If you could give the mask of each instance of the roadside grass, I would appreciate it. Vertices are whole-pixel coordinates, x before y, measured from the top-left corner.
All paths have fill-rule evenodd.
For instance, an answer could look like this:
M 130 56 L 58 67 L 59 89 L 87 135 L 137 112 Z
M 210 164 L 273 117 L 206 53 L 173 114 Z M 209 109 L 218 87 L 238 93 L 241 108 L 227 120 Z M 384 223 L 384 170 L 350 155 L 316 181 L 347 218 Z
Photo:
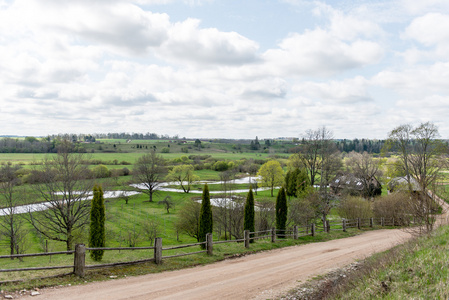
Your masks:
M 180 269 L 207 264 L 248 254 L 280 248 L 349 237 L 363 233 L 365 230 L 352 229 L 347 232 L 335 231 L 328 233 L 317 233 L 315 237 L 308 236 L 301 237 L 297 240 L 289 239 L 278 239 L 275 244 L 268 240 L 259 240 L 251 244 L 250 248 L 246 249 L 243 243 L 218 244 L 214 246 L 213 256 L 209 256 L 204 253 L 174 258 L 164 259 L 162 265 L 156 265 L 151 262 L 136 265 L 88 270 L 85 277 L 81 278 L 71 275 L 43 279 L 37 277 L 54 276 L 72 271 L 71 269 L 50 271 L 36 271 L 5 273 L 0 273 L 0 280 L 8 280 L 23 279 L 23 282 L 5 283 L 0 287 L 5 291 L 12 291 L 63 285 L 72 285 L 95 281 L 111 280 L 111 276 L 120 278 Z M 54 265 L 73 265 L 73 255 L 55 255 L 50 257 L 24 258 L 22 262 L 18 260 L 2 260 L 2 269 Z M 102 263 L 122 261 L 130 261 L 149 258 L 153 258 L 153 250 L 114 251 L 106 251 Z M 199 251 L 199 245 L 188 248 L 164 251 L 163 256 Z M 88 253 L 86 253 L 86 265 L 99 264 L 92 261 Z M 171 242 L 163 237 L 163 247 L 169 246 Z
M 449 226 L 445 225 L 435 230 L 432 234 L 416 238 L 382 253 L 378 253 L 360 262 L 356 270 L 349 273 L 344 276 L 339 275 L 339 283 L 335 285 L 335 279 L 328 279 L 317 293 L 321 295 L 321 299 L 449 299 Z M 304 288 L 300 287 L 294 293 Z M 291 299 L 286 296 L 282 299 Z

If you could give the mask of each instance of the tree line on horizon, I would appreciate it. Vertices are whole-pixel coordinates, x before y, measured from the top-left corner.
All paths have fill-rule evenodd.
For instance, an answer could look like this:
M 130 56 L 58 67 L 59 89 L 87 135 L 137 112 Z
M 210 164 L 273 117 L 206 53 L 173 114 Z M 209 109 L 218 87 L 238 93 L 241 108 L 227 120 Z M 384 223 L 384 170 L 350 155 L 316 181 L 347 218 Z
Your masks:
M 82 153 L 87 151 L 82 145 L 82 143 L 101 143 L 96 140 L 101 139 L 153 140 L 163 139 L 179 140 L 178 136 L 171 137 L 167 135 L 160 135 L 153 133 L 140 134 L 134 133 L 109 133 L 105 134 L 68 134 L 50 135 L 46 137 L 40 138 L 29 136 L 23 138 L 5 137 L 0 139 L 0 153 L 56 153 L 58 145 L 61 141 L 69 139 L 78 146 L 73 151 Z M 385 145 L 386 140 L 369 139 L 359 139 L 334 139 L 333 142 L 338 150 L 345 153 L 355 152 L 360 153 L 366 152 L 370 154 L 380 154 Z M 267 139 L 260 141 L 257 137 L 253 140 L 225 139 L 212 140 L 217 143 L 230 144 L 238 145 L 238 149 L 252 151 L 264 151 L 272 146 L 276 144 L 275 140 Z M 306 142 L 306 138 L 300 139 L 293 139 L 289 141 L 282 141 L 282 144 L 286 146 L 282 151 L 289 153 L 297 153 Z M 411 139 L 410 144 L 412 145 L 416 142 Z M 446 139 L 444 144 L 449 145 L 449 143 Z M 147 149 L 142 147 L 143 150 Z

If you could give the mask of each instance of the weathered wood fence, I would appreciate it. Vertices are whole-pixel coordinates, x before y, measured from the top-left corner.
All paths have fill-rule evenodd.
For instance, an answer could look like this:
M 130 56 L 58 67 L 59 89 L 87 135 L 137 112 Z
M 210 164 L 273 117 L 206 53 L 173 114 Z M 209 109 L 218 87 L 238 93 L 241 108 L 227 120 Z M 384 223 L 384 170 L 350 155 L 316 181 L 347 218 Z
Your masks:
M 150 247 L 113 247 L 93 248 L 87 247 L 83 244 L 76 244 L 75 250 L 69 251 L 52 252 L 29 254 L 21 254 L 0 256 L 0 259 L 5 258 L 11 259 L 18 258 L 44 256 L 74 254 L 74 261 L 73 265 L 56 266 L 36 267 L 9 269 L 0 269 L 0 272 L 11 272 L 62 269 L 73 269 L 72 273 L 83 278 L 87 269 L 93 269 L 153 262 L 160 265 L 164 259 L 166 259 L 202 253 L 213 255 L 213 247 L 218 244 L 238 242 L 243 242 L 246 248 L 250 248 L 250 243 L 260 239 L 270 239 L 273 243 L 280 239 L 290 238 L 297 239 L 304 236 L 314 236 L 318 232 L 329 232 L 332 230 L 340 230 L 345 231 L 349 228 L 353 228 L 372 227 L 376 225 L 385 226 L 395 226 L 395 219 L 378 218 L 362 219 L 359 218 L 350 220 L 344 219 L 337 221 L 326 221 L 319 225 L 313 223 L 303 227 L 293 226 L 293 228 L 288 230 L 281 230 L 273 228 L 264 231 L 250 232 L 245 229 L 243 238 L 232 240 L 213 241 L 213 237 L 211 233 L 206 235 L 206 241 L 197 243 L 168 247 L 163 249 L 162 238 L 155 238 L 154 246 Z M 147 250 L 153 250 L 149 258 L 135 261 L 121 262 L 102 264 L 86 265 L 85 255 L 87 251 L 98 250 L 110 251 L 115 250 L 124 251 Z M 163 256 L 163 251 L 173 250 L 191 247 L 202 246 L 205 250 L 184 253 L 166 256 Z

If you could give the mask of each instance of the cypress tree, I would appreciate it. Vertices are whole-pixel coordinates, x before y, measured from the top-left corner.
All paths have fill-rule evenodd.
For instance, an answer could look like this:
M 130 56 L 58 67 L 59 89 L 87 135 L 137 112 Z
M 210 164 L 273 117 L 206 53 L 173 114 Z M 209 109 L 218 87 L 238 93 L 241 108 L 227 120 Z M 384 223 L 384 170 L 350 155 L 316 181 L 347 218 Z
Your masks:
M 105 225 L 104 227 L 105 219 L 105 210 L 103 192 L 101 186 L 95 185 L 93 189 L 93 196 L 91 208 L 90 219 L 89 242 L 89 247 L 100 248 L 105 246 Z M 90 252 L 91 258 L 95 261 L 101 261 L 104 251 L 105 250 L 93 250 Z
M 255 221 L 254 202 L 254 198 L 253 193 L 251 187 L 250 189 L 247 196 L 247 197 L 244 210 L 244 230 L 248 230 L 251 232 L 255 232 Z M 250 242 L 255 242 L 251 238 Z M 251 237 L 255 236 L 252 233 L 250 237 Z
M 281 187 L 278 193 L 276 201 L 276 229 L 280 231 L 279 237 L 283 239 L 285 232 L 286 228 L 287 214 L 287 202 L 286 195 L 285 191 L 283 187 Z
M 198 239 L 201 243 L 202 242 L 206 240 L 206 234 L 208 233 L 212 233 L 213 229 L 213 219 L 211 206 L 208 186 L 206 183 L 203 189 L 202 200 L 200 212 L 199 223 L 199 230 Z M 205 245 L 204 244 L 200 246 L 204 249 Z

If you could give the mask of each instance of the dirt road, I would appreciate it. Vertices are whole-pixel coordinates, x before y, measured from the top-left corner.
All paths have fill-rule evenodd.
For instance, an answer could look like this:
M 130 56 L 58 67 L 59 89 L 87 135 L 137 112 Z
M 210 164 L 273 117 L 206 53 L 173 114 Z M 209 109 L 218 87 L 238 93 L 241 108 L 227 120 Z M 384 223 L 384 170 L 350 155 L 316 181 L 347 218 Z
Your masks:
M 332 269 L 342 267 L 358 259 L 364 258 L 376 252 L 383 251 L 410 238 L 409 234 L 400 230 L 379 230 L 367 232 L 358 236 L 325 242 L 291 247 L 269 251 L 235 259 L 228 260 L 209 265 L 169 272 L 119 279 L 112 279 L 106 282 L 91 283 L 84 285 L 58 289 L 42 289 L 40 299 L 97 299 L 228 299 L 268 299 L 285 292 L 297 285 L 299 281 L 304 281 L 316 275 L 326 273 Z
M 176 271 L 141 276 L 122 279 L 112 279 L 106 282 L 91 283 L 84 285 L 58 289 L 44 289 L 38 298 L 51 300 L 80 299 L 177 299 L 269 299 L 276 295 L 280 295 L 308 279 L 319 274 L 324 274 L 333 269 L 342 267 L 354 261 L 388 249 L 409 239 L 412 235 L 399 229 L 393 230 L 379 230 L 367 232 L 361 235 L 348 238 L 274 250 L 220 262 L 214 264 Z M 449 213 L 449 205 L 442 200 L 436 199 L 443 208 L 443 213 L 438 219 L 437 224 L 447 224 Z

